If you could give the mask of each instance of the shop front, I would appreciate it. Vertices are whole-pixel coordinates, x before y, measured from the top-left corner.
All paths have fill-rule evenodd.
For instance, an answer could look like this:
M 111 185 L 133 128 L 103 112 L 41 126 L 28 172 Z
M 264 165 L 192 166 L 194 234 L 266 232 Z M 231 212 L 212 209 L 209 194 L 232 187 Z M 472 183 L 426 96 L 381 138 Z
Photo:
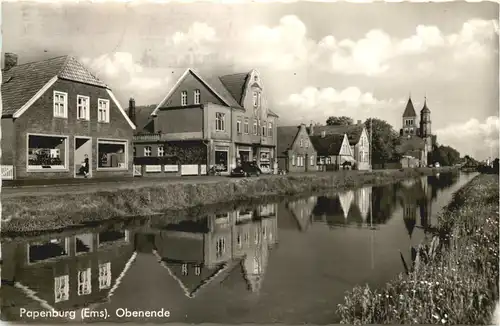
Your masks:
M 238 144 L 237 149 L 237 163 L 248 162 L 252 161 L 252 154 L 251 156 L 252 151 L 250 146 L 239 146 Z
M 259 165 L 263 173 L 273 173 L 273 166 L 274 162 L 273 157 L 273 150 L 272 148 L 260 147 L 257 152 L 257 162 Z
M 215 146 L 214 153 L 214 163 L 217 168 L 220 172 L 229 172 L 229 146 Z

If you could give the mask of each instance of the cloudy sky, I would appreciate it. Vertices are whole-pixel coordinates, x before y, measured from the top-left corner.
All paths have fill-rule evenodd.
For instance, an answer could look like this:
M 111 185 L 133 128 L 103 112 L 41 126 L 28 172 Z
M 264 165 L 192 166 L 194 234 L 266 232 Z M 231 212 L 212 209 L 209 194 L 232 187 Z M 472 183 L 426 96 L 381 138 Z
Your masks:
M 260 71 L 273 109 L 281 116 L 281 124 L 324 122 L 330 115 L 348 115 L 356 120 L 376 117 L 386 120 L 398 130 L 401 126 L 401 116 L 410 92 L 417 110 L 421 109 L 425 95 L 432 113 L 433 130 L 438 136 L 438 142 L 456 147 L 463 155 L 469 154 L 481 159 L 498 153 L 499 124 L 498 5 L 492 2 L 465 3 L 324 3 L 304 2 L 300 3 L 244 3 L 228 5 L 205 3 L 177 4 L 52 4 L 4 3 L 2 9 L 3 37 L 3 52 L 15 52 L 20 56 L 20 63 L 66 54 L 79 58 L 113 89 L 122 103 L 127 106 L 128 97 L 135 97 L 137 104 L 156 104 L 161 100 L 175 80 L 186 67 L 193 67 L 205 74 L 220 74 L 245 71 L 255 68 Z

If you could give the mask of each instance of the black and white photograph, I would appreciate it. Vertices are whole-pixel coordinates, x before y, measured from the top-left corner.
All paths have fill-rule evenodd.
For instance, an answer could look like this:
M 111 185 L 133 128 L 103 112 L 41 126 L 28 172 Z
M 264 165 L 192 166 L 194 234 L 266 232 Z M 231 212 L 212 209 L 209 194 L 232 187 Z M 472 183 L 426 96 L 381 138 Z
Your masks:
M 483 325 L 500 324 L 499 283 L 499 106 L 500 102 L 499 3 L 488 1 L 411 2 L 327 1 L 2 1 L 1 6 L 1 105 L 0 148 L 1 254 L 0 321 L 44 324 L 110 322 L 212 324 L 396 324 Z

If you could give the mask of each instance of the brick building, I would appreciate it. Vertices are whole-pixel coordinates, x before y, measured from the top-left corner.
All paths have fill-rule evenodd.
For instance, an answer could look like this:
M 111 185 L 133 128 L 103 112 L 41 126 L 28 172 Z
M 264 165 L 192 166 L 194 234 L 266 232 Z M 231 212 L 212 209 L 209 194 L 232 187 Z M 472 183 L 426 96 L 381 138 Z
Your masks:
M 277 128 L 277 135 L 278 139 L 277 146 L 277 150 L 278 166 L 281 170 L 289 172 L 298 172 L 315 171 L 317 166 L 316 162 L 317 156 L 316 151 L 309 137 L 305 124 L 298 126 L 281 126 Z
M 2 137 L 1 141 L 2 153 L 2 179 L 72 178 L 85 177 L 81 171 L 82 163 L 88 158 L 89 164 L 88 177 L 132 176 L 132 144 L 134 125 L 120 105 L 113 93 L 104 83 L 95 77 L 79 62 L 71 56 L 62 56 L 41 61 L 17 65 L 17 55 L 6 53 L 1 90 L 3 108 L 1 121 Z

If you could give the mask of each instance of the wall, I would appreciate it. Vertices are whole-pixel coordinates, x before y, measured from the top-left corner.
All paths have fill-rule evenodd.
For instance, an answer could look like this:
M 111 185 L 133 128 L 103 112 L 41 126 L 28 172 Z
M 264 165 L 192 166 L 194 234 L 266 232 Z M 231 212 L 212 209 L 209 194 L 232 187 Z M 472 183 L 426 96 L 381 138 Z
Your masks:
M 200 92 L 200 103 L 213 103 L 221 105 L 224 105 L 222 101 L 210 90 L 196 77 L 190 72 L 185 78 L 172 93 L 168 101 L 163 105 L 166 107 L 176 107 L 181 106 L 181 91 L 187 91 L 187 105 L 194 105 L 194 91 L 199 88 Z
M 155 118 L 154 127 L 155 133 L 182 134 L 188 135 L 190 133 L 198 133 L 203 131 L 204 109 L 200 106 L 194 106 L 196 107 L 174 108 L 159 110 Z
M 89 85 L 59 79 L 52 87 L 15 121 L 16 146 L 18 155 L 16 159 L 16 179 L 53 178 L 72 178 L 74 174 L 74 136 L 92 136 L 92 177 L 132 176 L 132 169 L 133 151 L 132 142 L 133 130 L 105 89 Z M 68 136 L 68 155 L 68 170 L 64 172 L 26 172 L 27 158 L 27 133 L 33 133 Z M 97 171 L 97 138 L 102 138 L 128 141 L 128 169 L 117 171 Z M 55 90 L 68 93 L 68 118 L 53 118 L 53 94 Z M 90 96 L 90 121 L 77 120 L 77 95 Z M 97 104 L 98 98 L 110 100 L 110 123 L 97 123 Z M 75 168 L 79 169 L 79 161 Z
M 370 144 L 366 129 L 365 130 L 364 128 L 359 141 L 355 146 L 355 158 L 357 162 L 358 170 L 366 170 L 370 169 Z M 361 160 L 361 152 L 364 152 L 363 160 Z
M 311 142 L 306 129 L 305 125 L 301 125 L 297 136 L 288 153 L 288 166 L 286 167 L 288 172 L 299 172 L 312 171 L 316 169 L 317 154 L 315 149 Z M 297 160 L 298 155 L 304 157 L 304 166 L 297 166 L 298 161 Z M 311 165 L 311 156 L 314 156 L 314 165 Z M 292 156 L 295 156 L 295 165 L 292 165 L 293 160 Z M 303 145 L 301 148 L 300 143 L 301 138 L 303 141 Z M 305 146 L 308 144 L 308 147 Z
M 1 148 L 2 152 L 1 157 L 1 165 L 13 165 L 15 160 L 15 141 L 14 122 L 12 118 L 1 118 L 1 125 L 0 129 L 1 135 Z

